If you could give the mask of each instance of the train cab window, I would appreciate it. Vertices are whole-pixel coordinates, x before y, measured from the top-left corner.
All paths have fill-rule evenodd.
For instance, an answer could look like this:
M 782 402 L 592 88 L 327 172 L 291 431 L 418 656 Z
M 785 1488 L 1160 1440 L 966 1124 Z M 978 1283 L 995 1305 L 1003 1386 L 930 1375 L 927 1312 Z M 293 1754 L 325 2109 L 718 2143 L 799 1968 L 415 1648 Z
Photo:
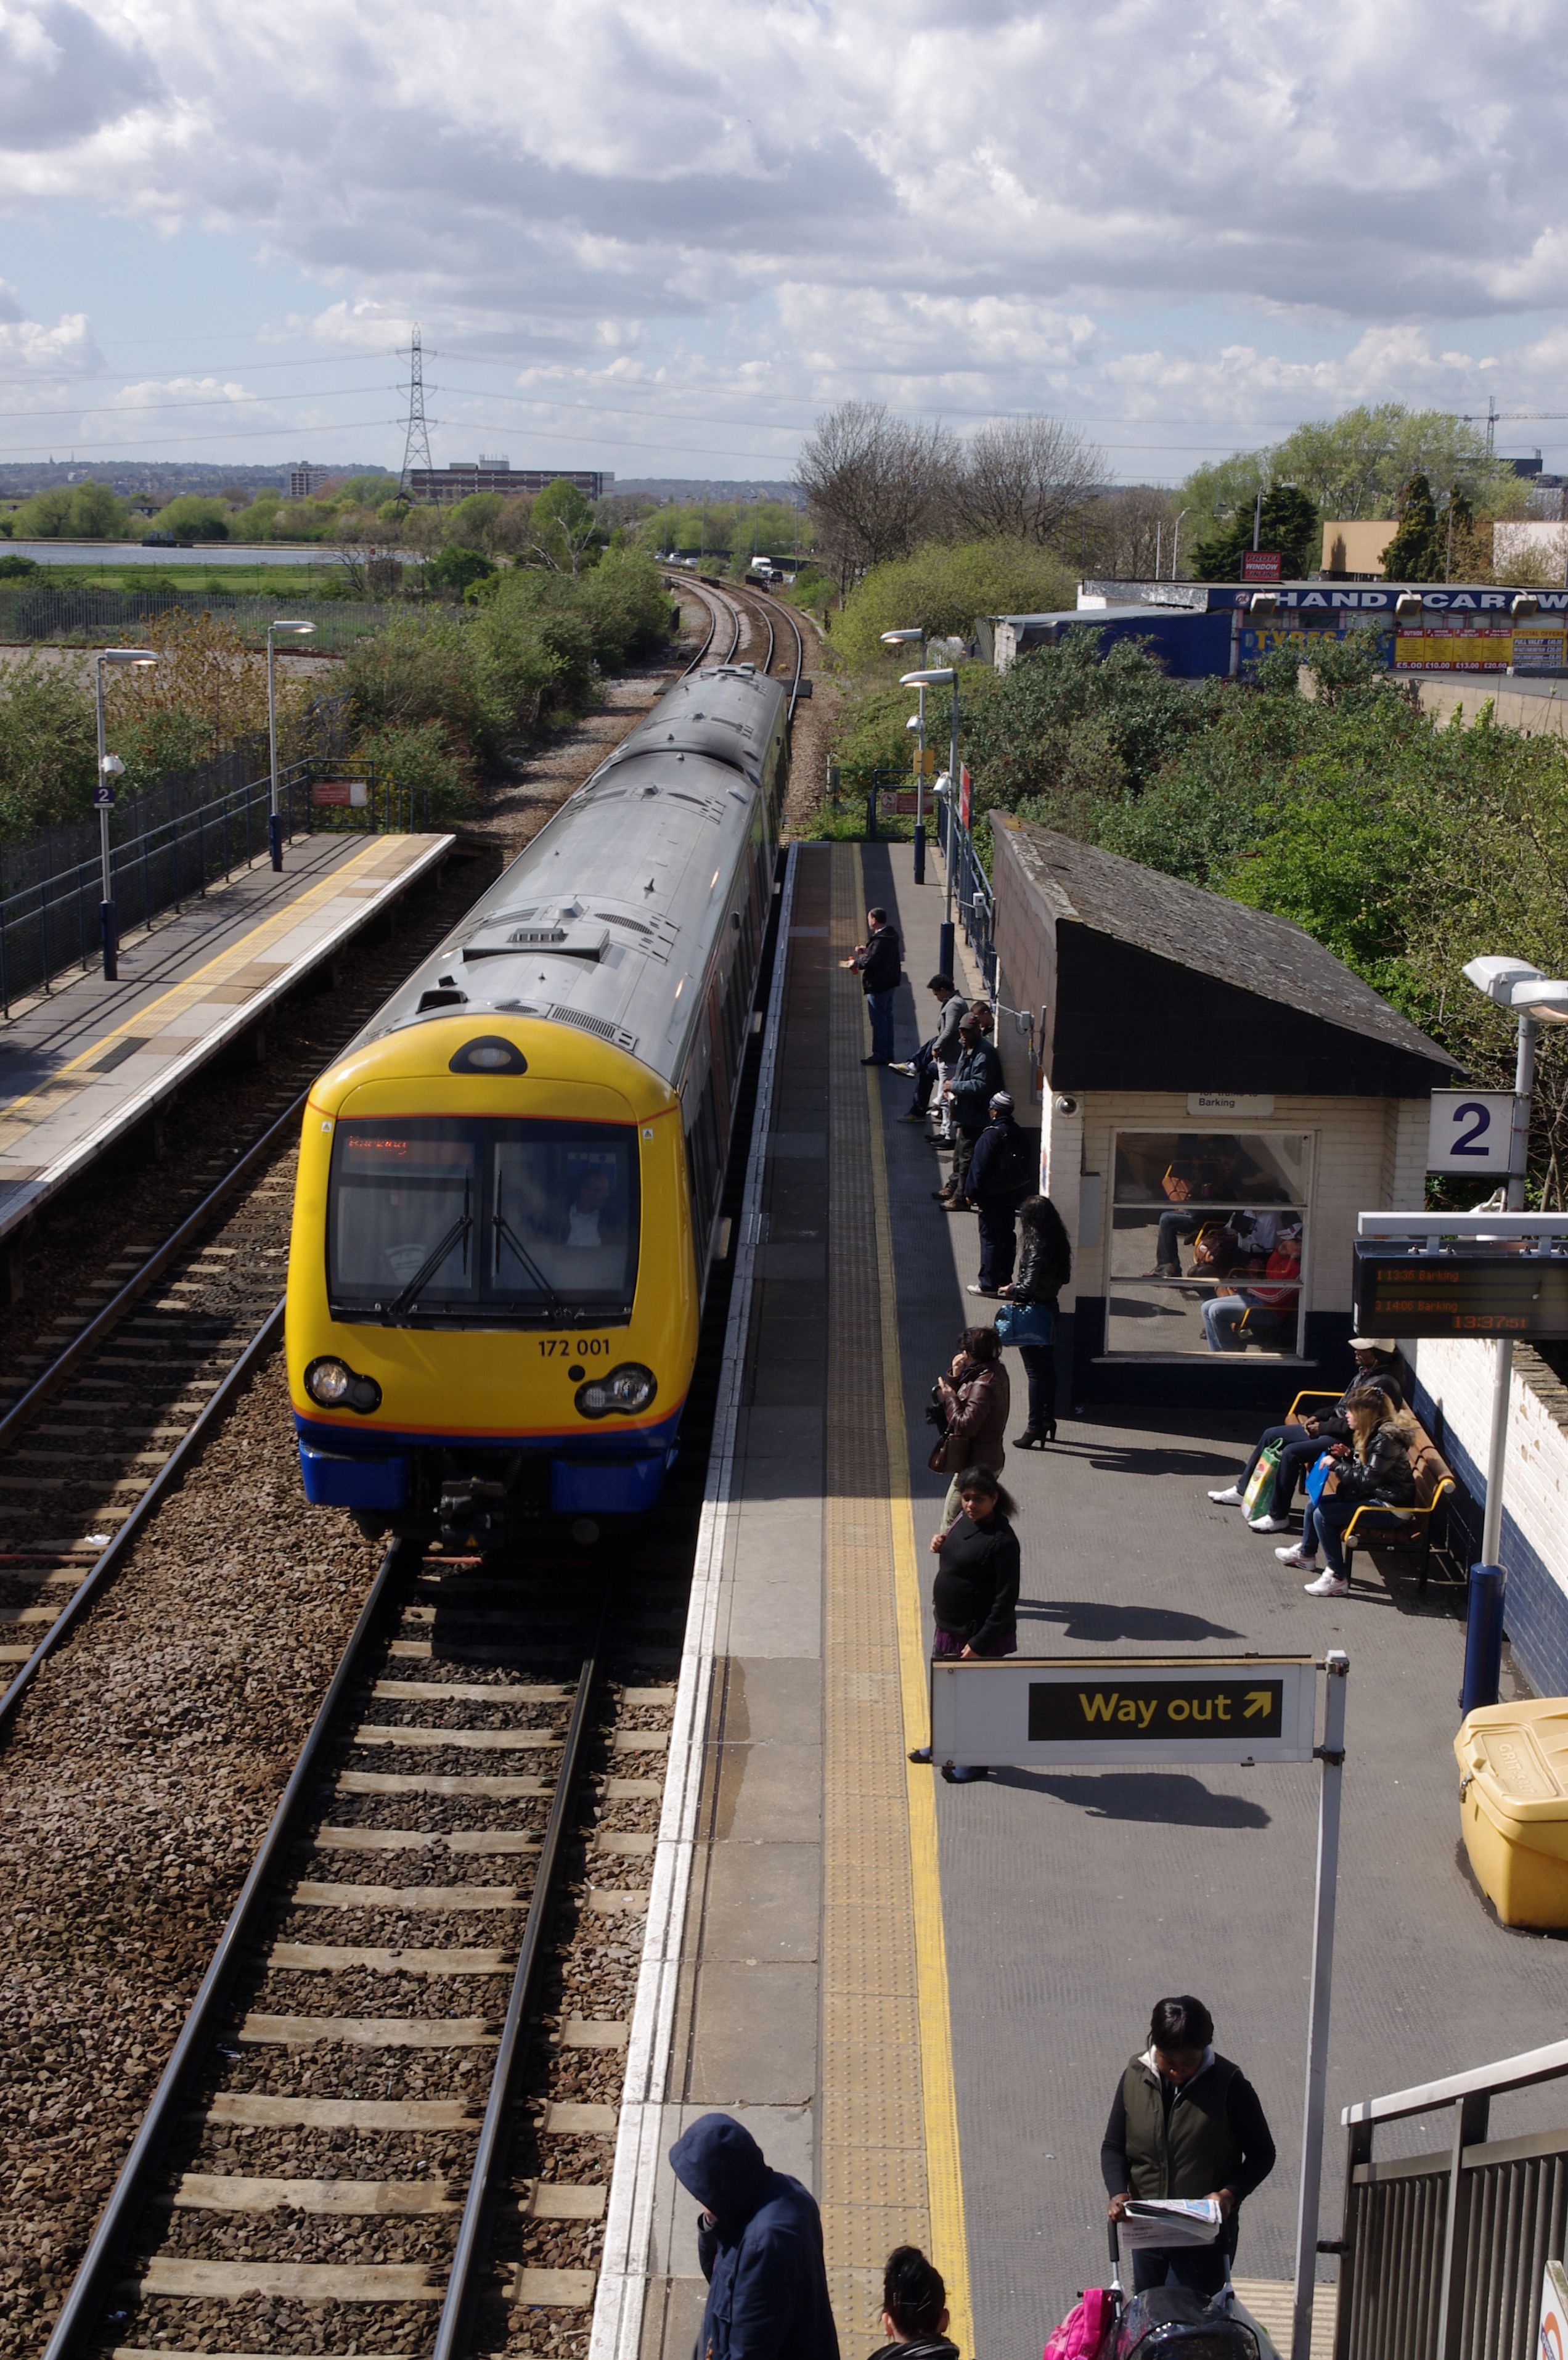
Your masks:
M 334 1142 L 328 1229 L 329 1302 L 334 1317 L 462 1326 L 550 1325 L 588 1317 L 601 1323 L 629 1318 L 635 1294 L 641 1224 L 635 1126 L 476 1118 L 342 1121 Z

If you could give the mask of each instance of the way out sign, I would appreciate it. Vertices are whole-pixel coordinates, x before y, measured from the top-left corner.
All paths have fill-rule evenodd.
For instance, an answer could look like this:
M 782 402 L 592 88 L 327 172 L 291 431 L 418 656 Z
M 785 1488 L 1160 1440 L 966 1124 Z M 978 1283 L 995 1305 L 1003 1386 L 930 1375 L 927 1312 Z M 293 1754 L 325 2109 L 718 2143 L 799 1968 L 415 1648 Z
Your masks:
M 931 1665 L 931 1731 L 934 1761 L 993 1765 L 1067 1765 L 1107 1767 L 1114 1764 L 1308 1762 L 1313 1757 L 1316 1698 L 1316 1669 L 1312 1657 L 1015 1658 L 936 1658 Z

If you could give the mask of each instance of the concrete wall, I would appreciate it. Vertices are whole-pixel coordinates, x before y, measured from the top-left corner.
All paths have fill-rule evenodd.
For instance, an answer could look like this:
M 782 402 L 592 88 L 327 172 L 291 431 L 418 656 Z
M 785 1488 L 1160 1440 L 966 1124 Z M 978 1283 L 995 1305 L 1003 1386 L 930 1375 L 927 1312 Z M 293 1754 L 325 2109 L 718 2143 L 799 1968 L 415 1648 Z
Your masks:
M 1505 677 L 1470 675 L 1441 680 L 1422 677 L 1418 683 L 1422 709 L 1444 723 L 1459 714 L 1465 726 L 1473 725 L 1485 706 L 1490 706 L 1496 723 L 1528 734 L 1568 735 L 1568 682 L 1548 683 L 1541 690 L 1511 687 Z
M 1568 1391 L 1530 1347 L 1517 1346 L 1510 1397 L 1500 1555 L 1508 1573 L 1505 1624 L 1517 1658 L 1531 1685 L 1542 1695 L 1568 1696 Z M 1486 1343 L 1429 1338 L 1404 1344 L 1405 1355 L 1416 1370 L 1416 1409 L 1474 1503 L 1467 1516 L 1477 1544 L 1490 1431 L 1493 1350 Z

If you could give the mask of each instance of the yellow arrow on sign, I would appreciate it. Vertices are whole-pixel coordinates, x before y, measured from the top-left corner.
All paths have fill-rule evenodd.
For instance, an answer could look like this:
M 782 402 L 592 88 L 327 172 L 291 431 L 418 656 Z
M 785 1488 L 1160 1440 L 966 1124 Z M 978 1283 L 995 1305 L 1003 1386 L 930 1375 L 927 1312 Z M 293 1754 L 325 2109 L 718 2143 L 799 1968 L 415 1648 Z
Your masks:
M 1269 1691 L 1247 1691 L 1247 1703 L 1244 1718 L 1250 1718 L 1269 1711 L 1273 1701 Z

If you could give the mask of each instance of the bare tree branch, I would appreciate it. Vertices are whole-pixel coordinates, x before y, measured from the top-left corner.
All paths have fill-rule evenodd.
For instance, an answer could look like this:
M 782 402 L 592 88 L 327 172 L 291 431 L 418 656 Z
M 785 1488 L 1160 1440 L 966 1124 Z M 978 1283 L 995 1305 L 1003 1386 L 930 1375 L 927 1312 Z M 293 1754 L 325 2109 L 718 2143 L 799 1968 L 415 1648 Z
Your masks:
M 996 420 L 974 434 L 964 450 L 956 485 L 956 506 L 963 529 L 970 537 L 1028 540 L 1049 543 L 1105 479 L 1105 456 L 1071 427 L 1045 415 Z
M 850 400 L 821 418 L 799 455 L 795 478 L 805 495 L 823 558 L 837 572 L 842 591 L 872 565 L 906 555 L 946 523 L 950 515 L 957 462 L 954 438 L 943 425 L 899 419 L 882 405 Z

